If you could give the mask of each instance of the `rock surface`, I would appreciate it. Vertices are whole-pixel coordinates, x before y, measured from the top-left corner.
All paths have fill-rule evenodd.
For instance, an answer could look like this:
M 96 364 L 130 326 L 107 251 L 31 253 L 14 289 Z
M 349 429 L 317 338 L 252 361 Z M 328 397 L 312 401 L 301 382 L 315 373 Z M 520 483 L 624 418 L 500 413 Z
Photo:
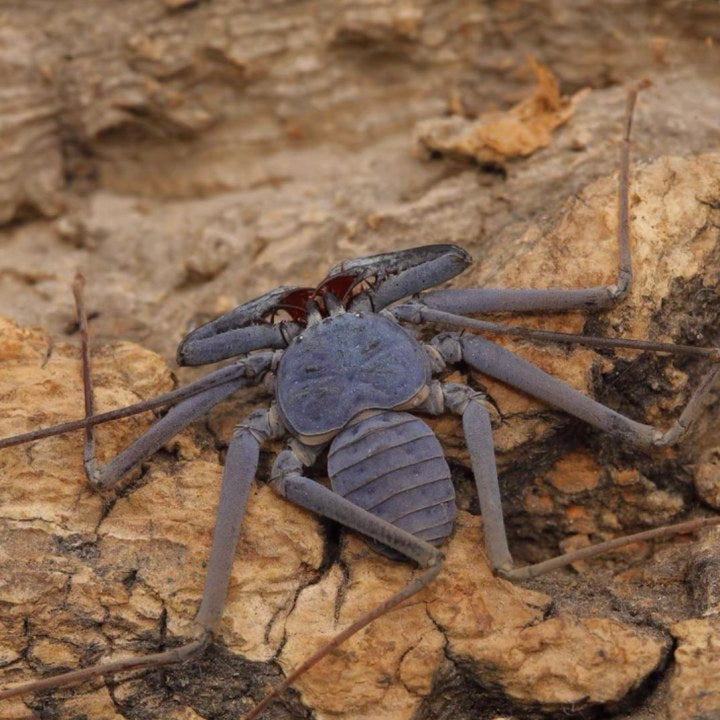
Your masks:
M 5 560 L 3 601 L 11 608 L 2 645 L 7 679 L 74 666 L 123 653 L 148 651 L 187 631 L 202 590 L 202 564 L 207 553 L 220 468 L 211 439 L 198 429 L 185 432 L 117 493 L 104 496 L 89 491 L 82 474 L 79 433 L 3 452 L 2 498 Z M 448 663 L 461 667 L 474 684 L 502 693 L 508 704 L 545 711 L 622 702 L 665 662 L 669 637 L 626 618 L 550 611 L 550 598 L 493 578 L 482 556 L 479 518 L 462 511 L 442 576 L 410 604 L 373 624 L 297 683 L 301 701 L 321 716 L 410 718 L 437 688 L 435 678 Z M 360 540 L 349 536 L 334 550 L 318 523 L 260 486 L 252 492 L 222 630 L 223 645 L 246 662 L 276 659 L 286 672 L 355 617 L 408 581 L 410 568 L 378 557 Z M 479 379 L 499 411 L 498 443 L 504 465 L 517 472 L 527 447 L 542 447 L 547 470 L 520 492 L 525 526 L 542 533 L 551 519 L 556 533 L 596 539 L 628 527 L 669 521 L 687 506 L 681 492 L 666 490 L 616 458 L 608 477 L 596 458 L 581 449 L 564 455 L 546 442 L 559 431 L 558 418 L 540 404 L 486 379 Z M 633 211 L 637 274 L 632 294 L 620 308 L 602 316 L 608 326 L 631 327 L 638 336 L 678 337 L 677 316 L 656 312 L 661 300 L 672 308 L 677 285 L 716 286 L 718 242 L 713 203 L 697 199 L 720 196 L 720 164 L 716 155 L 686 160 L 664 158 L 638 173 Z M 80 414 L 81 392 L 77 352 L 40 331 L 24 330 L 6 321 L 3 327 L 3 436 Z M 533 226 L 517 240 L 527 273 L 557 270 L 571 240 L 584 248 L 576 265 L 562 274 L 566 285 L 609 282 L 613 271 L 602 270 L 593 276 L 584 268 L 612 266 L 614 218 L 609 206 L 615 185 L 611 177 L 591 185 L 561 213 L 558 226 L 542 234 Z M 93 354 L 99 409 L 120 406 L 169 388 L 172 379 L 159 357 L 124 342 Z M 586 349 L 539 351 L 522 343 L 515 349 L 585 391 L 593 391 L 591 366 L 611 373 L 613 362 Z M 662 422 L 677 413 L 688 384 L 687 374 L 662 363 L 654 384 L 669 377 L 673 394 L 641 396 L 646 416 Z M 157 706 L 136 681 L 111 687 L 110 699 L 123 713 L 140 704 L 149 712 L 184 713 L 182 691 Z M 105 458 L 148 425 L 148 418 L 124 421 L 99 436 Z M 107 694 L 61 692 L 56 703 L 61 712 L 97 713 Z M 436 429 L 451 447 L 460 445 L 456 423 L 442 418 Z M 509 262 L 501 279 L 512 285 L 520 270 Z M 559 329 L 579 324 L 580 316 L 556 318 Z M 673 467 L 676 449 L 661 458 L 664 467 Z M 589 495 L 603 483 L 611 483 L 611 493 Z M 641 222 L 654 212 L 653 233 Z M 213 421 L 216 428 L 225 428 L 222 411 Z M 662 188 L 664 204 L 654 201 Z M 601 233 L 606 243 L 592 242 Z
M 477 260 L 456 286 L 572 286 L 615 281 L 615 158 L 627 84 L 649 75 L 654 85 L 640 96 L 635 121 L 631 202 L 635 283 L 625 303 L 608 312 L 511 319 L 550 329 L 718 345 L 720 186 L 718 66 L 720 19 L 715 3 L 576 3 L 354 2 L 251 3 L 136 0 L 100 8 L 82 1 L 31 0 L 2 10 L 0 148 L 0 315 L 14 319 L 0 326 L 0 435 L 80 415 L 82 402 L 69 281 L 78 268 L 88 277 L 94 371 L 101 406 L 116 407 L 169 388 L 175 346 L 190 327 L 280 284 L 313 284 L 339 259 L 431 242 L 460 242 Z M 412 602 L 366 630 L 301 681 L 266 717 L 354 717 L 452 719 L 613 716 L 633 720 L 713 713 L 714 654 L 719 534 L 634 546 L 522 587 L 493 579 L 480 552 L 480 520 L 460 426 L 450 416 L 431 420 L 451 459 L 461 513 L 442 577 Z M 113 493 L 94 494 L 83 481 L 80 433 L 0 453 L 0 683 L 85 664 L 108 656 L 149 652 L 188 634 L 200 591 L 225 443 L 236 421 L 268 399 L 260 389 L 242 394 L 181 435 Z M 290 507 L 259 484 L 252 496 L 219 641 L 191 666 L 4 703 L 0 718 L 237 718 L 316 644 L 406 581 L 412 570 L 375 556 L 363 542 Z M 447 376 L 485 390 L 497 410 L 495 436 L 512 551 L 521 563 L 701 512 L 718 505 L 717 407 L 713 393 L 693 434 L 679 447 L 652 454 L 619 444 L 492 380 L 460 370 Z M 665 427 L 677 416 L 704 369 L 697 361 L 500 341 L 528 359 L 630 416 Z M 464 127 L 489 114 L 503 122 L 517 106 L 538 113 L 536 85 L 526 52 L 558 79 L 559 96 L 576 98 L 524 158 L 480 155 L 480 165 L 449 159 L 420 160 L 412 149 L 421 124 L 447 116 Z M 101 429 L 99 446 L 107 458 L 152 422 L 146 415 Z M 275 447 L 269 447 L 258 474 L 265 479 Z
M 696 718 L 710 718 L 720 716 L 720 692 L 714 684 L 708 684 L 708 678 L 715 676 L 720 672 L 720 630 L 718 616 L 703 618 L 696 618 L 679 623 L 672 627 L 672 633 L 678 643 L 675 653 L 676 665 L 670 677 L 670 710 L 669 717 L 673 720 L 690 720 Z
M 200 598 L 221 469 L 214 451 L 187 431 L 154 459 L 142 476 L 124 484 L 117 494 L 91 492 L 82 474 L 82 432 L 4 451 L 0 459 L 3 550 L 1 600 L 7 609 L 0 644 L 4 682 L 159 647 L 169 638 L 191 632 L 191 622 Z M 669 640 L 654 630 L 603 617 L 548 616 L 550 597 L 494 578 L 483 556 L 480 519 L 462 511 L 439 579 L 410 603 L 376 622 L 347 643 L 297 684 L 302 701 L 320 716 L 410 718 L 431 690 L 438 667 L 455 657 L 472 666 L 477 683 L 501 688 L 512 700 L 548 708 L 622 700 L 665 660 Z M 317 522 L 261 485 L 253 489 L 234 566 L 222 630 L 223 646 L 250 661 L 277 660 L 288 671 L 348 623 L 407 582 L 413 571 L 406 565 L 381 558 L 357 537 L 347 537 L 330 567 L 323 567 L 324 532 Z M 77 353 L 67 344 L 51 345 L 47 335 L 5 322 L 2 327 L 2 435 L 78 414 L 81 394 Z M 127 342 L 102 349 L 94 359 L 99 411 L 167 389 L 169 375 L 160 358 Z M 55 702 L 58 713 L 98 716 L 109 698 L 106 692 L 59 691 Z M 146 419 L 120 423 L 99 437 L 106 456 L 147 426 Z M 138 702 L 131 683 L 110 688 L 110 699 L 122 709 Z M 181 716 L 176 697 L 159 707 L 167 717 Z

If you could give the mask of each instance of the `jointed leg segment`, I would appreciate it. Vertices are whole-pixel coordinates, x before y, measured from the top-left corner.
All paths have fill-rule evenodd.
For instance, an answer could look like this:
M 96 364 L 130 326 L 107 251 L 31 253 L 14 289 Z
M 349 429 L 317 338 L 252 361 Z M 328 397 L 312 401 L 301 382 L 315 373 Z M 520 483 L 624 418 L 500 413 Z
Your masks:
M 239 361 L 235 372 L 227 373 L 228 367 L 217 371 L 196 382 L 197 391 L 174 406 L 144 434 L 104 466 L 97 467 L 94 425 L 85 425 L 84 466 L 88 479 L 95 487 L 106 488 L 112 487 L 134 466 L 147 459 L 184 428 L 239 389 L 259 382 L 272 363 L 272 352 L 265 352 Z M 87 318 L 83 292 L 84 278 L 78 272 L 73 287 L 81 338 L 82 369 L 86 420 L 94 414 L 93 388 L 90 367 Z M 220 380 L 226 375 L 230 376 L 225 382 L 213 383 L 215 375 Z
M 146 432 L 104 466 L 98 468 L 94 452 L 94 443 L 85 454 L 85 469 L 89 480 L 96 487 L 109 488 L 119 481 L 131 468 L 147 459 L 184 428 L 241 388 L 250 384 L 242 378 L 207 390 L 187 399 L 173 407 Z
M 464 434 L 470 457 L 483 520 L 483 528 L 485 543 L 485 550 L 492 568 L 498 572 L 505 572 L 512 569 L 513 561 L 508 547 L 496 466 L 491 423 L 489 414 L 482 401 L 482 395 L 465 385 L 455 384 L 444 384 L 443 389 L 445 406 L 462 417 Z
M 720 364 L 715 363 L 706 374 L 679 417 L 667 431 L 663 432 L 650 425 L 636 422 L 586 396 L 507 350 L 477 336 L 445 334 L 434 339 L 433 344 L 448 363 L 463 361 L 475 369 L 508 384 L 607 432 L 637 445 L 662 446 L 676 442 L 688 428 L 699 413 L 704 399 L 720 373 Z M 524 568 L 512 569 L 512 560 L 507 545 L 488 417 L 479 397 L 465 386 L 445 385 L 443 391 L 449 408 L 461 414 L 481 505 L 488 556 L 494 569 L 510 579 L 528 579 L 578 560 L 595 556 L 631 542 L 695 531 L 707 525 L 718 524 L 720 518 L 700 519 L 654 529 L 609 541 Z
M 377 618 L 387 613 L 421 590 L 436 577 L 442 566 L 442 554 L 432 545 L 374 515 L 320 484 L 301 475 L 302 463 L 292 449 L 281 452 L 274 465 L 272 485 L 277 492 L 300 506 L 336 521 L 400 552 L 417 562 L 425 570 L 404 587 L 339 633 L 295 669 L 241 720 L 252 720 L 299 677 L 346 640 Z
M 256 475 L 260 446 L 268 439 L 281 437 L 285 430 L 272 409 L 257 411 L 237 426 L 229 445 L 223 470 L 223 476 L 210 557 L 208 563 L 202 601 L 195 619 L 208 633 L 217 632 L 225 602 L 231 569 L 250 488 Z
M 625 297 L 632 281 L 632 270 L 629 240 L 628 199 L 629 156 L 628 151 L 630 126 L 628 122 L 626 135 L 621 146 L 621 160 L 617 234 L 619 250 L 618 281 L 613 284 L 584 288 L 541 288 L 537 289 L 515 288 L 475 288 L 438 290 L 426 293 L 421 301 L 430 308 L 459 314 L 480 313 L 557 312 L 576 310 L 598 310 L 612 306 Z M 628 112 L 632 113 L 633 105 L 629 105 Z
M 480 337 L 467 335 L 458 338 L 449 333 L 440 339 L 441 352 L 448 352 L 447 345 L 455 342 L 459 343 L 461 357 L 471 367 L 564 411 L 600 429 L 637 445 L 648 446 L 663 446 L 676 442 L 699 412 L 702 401 L 720 372 L 720 364 L 716 364 L 708 371 L 700 385 L 694 392 L 681 416 L 669 430 L 663 432 L 649 425 L 635 421 L 586 396 L 507 350 Z
M 218 505 L 217 520 L 201 604 L 195 619 L 201 630 L 198 638 L 173 649 L 158 653 L 110 662 L 13 686 L 0 690 L 0 699 L 12 697 L 83 682 L 95 677 L 141 669 L 148 669 L 186 661 L 204 649 L 213 633 L 217 630 L 225 601 L 232 563 L 249 490 L 255 477 L 260 445 L 266 438 L 281 436 L 283 429 L 269 411 L 262 411 L 251 416 L 238 427 L 230 443 L 223 472 L 222 488 Z
M 637 93 L 640 87 L 636 87 L 628 93 L 623 139 L 621 143 L 618 198 L 618 226 L 617 233 L 619 249 L 618 276 L 615 284 L 584 288 L 515 289 L 495 288 L 451 289 L 428 292 L 422 298 L 422 303 L 431 308 L 458 314 L 512 312 L 557 312 L 582 309 L 601 309 L 612 305 L 624 298 L 632 281 L 632 269 L 628 212 L 629 204 L 629 154 L 632 119 Z

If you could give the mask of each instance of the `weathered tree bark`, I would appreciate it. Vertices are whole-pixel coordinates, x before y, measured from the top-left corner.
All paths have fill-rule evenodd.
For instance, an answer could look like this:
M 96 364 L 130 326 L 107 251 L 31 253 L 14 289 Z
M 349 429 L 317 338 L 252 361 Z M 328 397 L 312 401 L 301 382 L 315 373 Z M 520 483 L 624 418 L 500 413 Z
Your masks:
M 650 75 L 655 84 L 639 98 L 634 139 L 631 202 L 635 280 L 626 302 L 606 313 L 530 317 L 523 322 L 549 329 L 719 345 L 720 183 L 717 8 L 711 3 L 597 6 L 593 3 L 490 4 L 381 2 L 267 4 L 141 0 L 104 6 L 34 0 L 3 11 L 2 124 L 0 211 L 0 313 L 12 319 L 0 325 L 0 436 L 81 415 L 80 357 L 74 346 L 70 281 L 77 268 L 87 276 L 99 408 L 118 407 L 170 388 L 173 348 L 190 326 L 280 284 L 313 284 L 339 259 L 431 242 L 458 242 L 478 261 L 455 285 L 529 287 L 592 285 L 615 280 L 616 166 L 626 83 Z M 441 577 L 416 600 L 371 626 L 312 671 L 266 717 L 374 718 L 527 718 L 600 712 L 626 718 L 711 716 L 720 712 L 716 682 L 718 534 L 707 532 L 700 542 L 643 546 L 521 586 L 493 578 L 482 555 L 481 526 L 458 422 L 450 417 L 431 421 L 453 461 L 461 513 Z M 224 444 L 235 421 L 269 400 L 259 389 L 240 395 L 179 437 L 113 494 L 94 494 L 83 479 L 80 433 L 0 453 L 0 684 L 118 656 L 151 652 L 187 634 L 199 599 L 213 521 Z M 183 667 L 4 703 L 0 717 L 236 718 L 313 648 L 406 581 L 413 569 L 377 556 L 360 538 L 338 532 L 279 499 L 261 483 L 252 492 L 220 637 L 201 661 Z M 627 447 L 497 383 L 459 370 L 456 375 L 484 390 L 499 411 L 495 437 L 513 553 L 525 561 L 698 513 L 720 497 L 715 395 L 692 435 L 679 448 L 653 453 Z M 614 354 L 499 340 L 543 368 L 634 418 L 666 426 L 676 417 L 704 369 L 700 362 L 622 352 Z M 412 140 L 449 110 L 472 118 L 496 106 L 506 110 L 535 92 L 526 52 L 551 68 L 574 103 L 545 146 L 524 157 L 480 156 L 483 166 L 445 157 L 423 160 Z M 144 416 L 101 429 L 99 444 L 106 458 L 152 422 Z M 265 479 L 274 447 L 258 473 Z

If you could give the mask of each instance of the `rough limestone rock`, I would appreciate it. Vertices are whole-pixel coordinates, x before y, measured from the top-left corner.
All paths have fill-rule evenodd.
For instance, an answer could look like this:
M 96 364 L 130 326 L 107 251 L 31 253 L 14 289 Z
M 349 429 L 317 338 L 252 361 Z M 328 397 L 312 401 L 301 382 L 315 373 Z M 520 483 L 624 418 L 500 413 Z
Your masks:
M 10 608 L 2 643 L 6 681 L 125 654 L 154 650 L 169 638 L 187 636 L 200 595 L 221 469 L 211 438 L 197 428 L 184 433 L 116 492 L 100 495 L 89 490 L 82 473 L 81 433 L 3 452 L 2 518 L 5 537 L 4 600 Z M 476 685 L 502 694 L 513 707 L 547 711 L 620 703 L 665 662 L 669 636 L 619 618 L 561 612 L 549 615 L 551 598 L 492 577 L 483 556 L 480 518 L 462 511 L 439 579 L 406 606 L 371 625 L 298 682 L 299 700 L 321 716 L 411 718 L 437 689 L 436 678 L 454 662 Z M 273 681 L 253 672 L 250 663 L 274 660 L 287 672 L 351 620 L 407 582 L 412 569 L 380 557 L 353 535 L 330 543 L 318 522 L 261 486 L 254 488 L 235 565 L 222 631 L 222 646 L 241 663 L 237 709 L 245 709 Z M 601 317 L 607 327 L 630 328 L 634 336 L 674 339 L 684 331 L 677 323 L 692 312 L 683 298 L 684 316 L 659 313 L 661 302 L 675 308 L 677 287 L 715 287 L 718 276 L 716 210 L 708 199 L 720 195 L 720 164 L 716 155 L 684 160 L 666 157 L 636 173 L 633 218 L 636 282 L 626 303 Z M 469 378 L 483 386 L 498 410 L 497 442 L 505 466 L 521 468 L 524 449 L 535 443 L 554 459 L 543 474 L 526 476 L 520 499 L 526 523 L 542 532 L 551 519 L 573 541 L 609 536 L 628 526 L 667 522 L 686 509 L 681 492 L 662 489 L 645 476 L 620 464 L 608 474 L 591 448 L 560 455 L 548 442 L 564 422 L 542 405 L 485 378 Z M 613 177 L 593 183 L 563 209 L 553 228 L 530 228 L 507 254 L 523 258 L 524 272 L 509 260 L 498 280 L 507 287 L 516 284 L 521 275 L 548 272 L 568 286 L 611 282 L 614 254 Z M 81 414 L 81 390 L 77 351 L 39 331 L 22 330 L 8 321 L 3 325 L 2 434 L 7 435 Z M 93 362 L 99 409 L 119 406 L 170 388 L 171 376 L 159 357 L 122 342 L 96 351 Z M 605 358 L 587 349 L 541 351 L 524 343 L 512 343 L 518 352 L 586 392 L 593 392 L 593 366 L 606 374 L 624 360 Z M 642 389 L 645 417 L 663 424 L 677 413 L 691 384 L 688 375 L 664 363 L 654 373 L 671 388 Z M 183 713 L 185 681 L 177 680 L 171 698 L 158 703 L 137 680 L 110 688 L 111 701 L 123 709 L 142 705 L 148 712 Z M 104 457 L 109 457 L 151 422 L 146 416 L 103 429 L 99 439 Z M 58 693 L 61 712 L 97 713 L 108 700 L 106 690 Z M 458 460 L 464 460 L 456 421 L 442 418 L 436 428 Z M 583 319 L 579 314 L 556 318 L 550 327 L 581 330 Z M 574 264 L 559 272 L 570 243 L 577 245 Z M 472 269 L 465 283 L 483 283 L 482 269 Z M 588 494 L 609 483 L 612 491 L 599 499 Z M 247 412 L 241 400 L 231 408 L 235 419 Z M 676 449 L 663 453 L 663 465 L 671 468 Z M 223 412 L 215 416 L 214 427 L 228 429 Z
M 674 720 L 689 720 L 697 718 L 710 718 L 720 716 L 720 692 L 715 684 L 707 680 L 720 672 L 720 624 L 718 615 L 704 618 L 696 618 L 678 623 L 672 627 L 672 633 L 678 644 L 675 653 L 676 664 L 670 677 L 670 706 L 669 719 Z
M 122 484 L 120 491 L 100 494 L 89 489 L 82 472 L 81 432 L 2 452 L 2 602 L 6 608 L 0 641 L 4 682 L 159 647 L 171 637 L 189 635 L 201 592 L 221 469 L 214 449 L 188 431 L 154 459 L 142 475 Z M 514 701 L 548 708 L 599 704 L 622 699 L 660 665 L 667 651 L 667 639 L 650 628 L 637 627 L 606 617 L 548 616 L 550 597 L 493 577 L 483 555 L 480 518 L 462 511 L 439 579 L 418 596 L 349 641 L 297 684 L 301 699 L 321 717 L 410 718 L 433 688 L 433 677 L 450 656 L 472 665 L 476 682 L 501 688 Z M 264 485 L 253 489 L 232 576 L 221 641 L 228 651 L 251 662 L 278 658 L 281 667 L 288 671 L 349 622 L 408 581 L 412 568 L 380 557 L 357 537 L 347 537 L 332 565 L 323 567 L 323 530 L 312 517 L 276 496 Z M 23 330 L 6 320 L 2 326 L 2 431 L 3 436 L 79 414 L 81 390 L 77 352 L 65 344 L 52 345 L 44 332 Z M 99 411 L 168 389 L 170 375 L 158 356 L 126 342 L 102 349 L 93 360 Z M 108 690 L 57 692 L 56 709 L 63 714 L 103 715 L 108 704 Z M 103 428 L 99 441 L 106 457 L 148 425 L 148 417 Z M 122 708 L 138 703 L 133 684 L 110 685 L 110 698 Z M 165 717 L 186 717 L 177 696 L 161 705 Z
M 99 405 L 116 407 L 171 387 L 174 349 L 190 327 L 281 284 L 313 285 L 338 260 L 426 243 L 458 242 L 477 263 L 453 284 L 540 287 L 613 282 L 616 263 L 615 208 L 617 156 L 626 86 L 648 76 L 654 84 L 639 97 L 634 131 L 631 206 L 635 283 L 625 303 L 607 312 L 503 319 L 552 329 L 645 337 L 718 347 L 720 18 L 716 2 L 601 3 L 372 0 L 277 2 L 142 0 L 97 4 L 80 0 L 7 2 L 0 13 L 0 316 L 10 318 L 0 337 L 0 434 L 81 415 L 77 338 L 69 284 L 77 269 L 85 273 Z M 267 718 L 372 717 L 469 720 L 604 716 L 636 720 L 710 711 L 698 689 L 715 686 L 712 622 L 720 607 L 718 532 L 631 547 L 520 586 L 497 581 L 489 575 L 481 551 L 481 522 L 459 423 L 450 416 L 431 420 L 450 458 L 461 513 L 444 572 L 426 592 L 343 647 L 265 714 Z M 225 444 L 235 422 L 268 400 L 260 389 L 245 391 L 182 434 L 111 493 L 96 495 L 83 482 L 80 433 L 0 453 L 0 683 L 166 646 L 189 634 L 201 587 Z M 412 569 L 376 557 L 363 542 L 281 502 L 261 483 L 253 491 L 220 636 L 201 659 L 183 668 L 91 683 L 42 697 L 3 703 L 0 718 L 237 718 L 312 647 L 405 581 Z M 655 453 L 624 446 L 498 383 L 459 368 L 446 379 L 472 382 L 497 408 L 494 431 L 511 547 L 518 562 L 532 562 L 571 548 L 720 508 L 717 392 L 711 394 L 694 431 L 680 446 Z M 678 415 L 705 367 L 694 360 L 497 340 L 623 413 L 665 427 Z M 475 130 L 471 140 L 510 126 L 514 143 L 466 157 L 416 157 L 413 137 L 444 124 Z M 107 458 L 153 421 L 149 414 L 100 429 L 100 453 Z M 259 478 L 266 478 L 275 445 L 262 454 Z M 193 379 L 195 371 L 181 369 L 177 381 Z

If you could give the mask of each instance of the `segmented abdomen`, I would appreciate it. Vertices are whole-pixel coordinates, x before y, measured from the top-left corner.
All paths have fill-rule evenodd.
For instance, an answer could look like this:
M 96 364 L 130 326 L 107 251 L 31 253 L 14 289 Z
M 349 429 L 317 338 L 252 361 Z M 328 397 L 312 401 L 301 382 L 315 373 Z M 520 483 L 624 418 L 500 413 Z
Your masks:
M 438 546 L 450 535 L 456 512 L 454 488 L 450 479 L 450 473 L 441 445 L 428 425 L 418 418 L 407 413 L 386 411 L 360 421 L 339 433 L 332 442 L 328 457 L 328 471 L 334 491 L 363 508 L 422 539 Z

